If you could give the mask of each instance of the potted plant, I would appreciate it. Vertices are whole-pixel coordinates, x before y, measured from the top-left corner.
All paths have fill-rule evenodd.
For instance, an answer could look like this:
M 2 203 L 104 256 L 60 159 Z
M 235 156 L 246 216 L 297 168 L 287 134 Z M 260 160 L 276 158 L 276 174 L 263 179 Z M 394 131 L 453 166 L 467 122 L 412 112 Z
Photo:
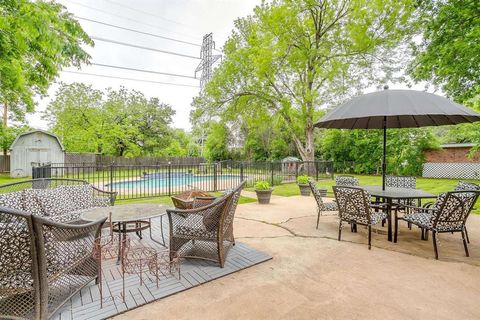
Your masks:
M 259 204 L 269 204 L 273 188 L 271 188 L 270 183 L 266 181 L 261 180 L 256 182 L 254 188 L 257 195 L 257 197 Z
M 310 177 L 305 175 L 302 175 L 297 177 L 297 183 L 299 187 L 301 195 L 304 196 L 310 196 L 310 191 L 311 193 L 310 187 L 308 183 L 310 179 Z

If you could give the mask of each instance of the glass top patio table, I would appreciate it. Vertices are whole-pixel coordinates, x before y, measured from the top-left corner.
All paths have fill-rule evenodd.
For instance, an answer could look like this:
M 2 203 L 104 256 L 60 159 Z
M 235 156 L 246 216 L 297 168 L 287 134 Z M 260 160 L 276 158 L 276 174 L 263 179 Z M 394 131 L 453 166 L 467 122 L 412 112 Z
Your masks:
M 390 187 L 386 187 L 385 190 L 382 190 L 382 186 L 365 186 L 361 188 L 366 190 L 371 196 L 379 198 L 383 198 L 388 205 L 386 208 L 386 210 L 388 217 L 387 233 L 388 237 L 388 241 L 393 241 L 392 226 L 392 206 L 393 200 L 406 199 L 419 199 L 418 205 L 420 205 L 420 199 L 425 198 L 435 198 L 438 196 L 432 193 L 419 189 L 404 188 Z
M 378 197 L 386 199 L 413 199 L 432 198 L 436 198 L 438 195 L 419 189 L 404 188 L 390 187 L 386 187 L 385 190 L 382 190 L 382 186 L 364 186 L 363 188 L 372 196 Z
M 90 221 L 95 221 L 109 216 L 109 213 L 112 213 L 112 222 L 121 223 L 132 222 L 145 219 L 149 219 L 154 218 L 166 214 L 167 206 L 163 205 L 155 204 L 127 204 L 125 205 L 121 205 L 106 207 L 100 207 L 94 208 L 82 214 L 81 217 L 83 220 Z

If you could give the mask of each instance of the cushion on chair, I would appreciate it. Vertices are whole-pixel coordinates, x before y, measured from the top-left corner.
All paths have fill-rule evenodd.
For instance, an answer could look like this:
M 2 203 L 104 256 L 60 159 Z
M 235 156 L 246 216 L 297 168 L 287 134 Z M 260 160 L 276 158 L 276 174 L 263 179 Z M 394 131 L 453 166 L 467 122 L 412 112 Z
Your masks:
M 387 214 L 384 212 L 371 212 L 370 218 L 371 220 L 371 225 L 374 225 L 387 218 Z
M 64 190 L 57 188 L 52 189 L 34 189 L 38 200 L 42 206 L 46 216 L 56 216 L 65 214 L 71 211 L 75 210 L 75 208 L 68 197 L 68 194 Z
M 324 202 L 322 205 L 321 210 L 324 211 L 338 211 L 338 207 L 336 203 L 335 202 L 331 202 L 327 203 Z
M 92 206 L 95 207 L 107 207 L 111 205 L 111 198 L 109 197 L 102 197 L 98 196 L 93 198 Z
M 428 228 L 432 227 L 432 214 L 423 212 L 414 212 L 416 213 L 405 214 L 403 218 L 404 221 L 410 222 L 421 227 Z
M 175 235 L 178 236 L 182 236 L 198 238 L 197 237 L 208 239 L 216 239 L 217 232 L 215 231 L 209 231 L 205 229 L 200 228 L 196 228 L 182 225 L 183 226 L 178 226 L 176 229 Z
M 41 216 L 50 216 L 49 212 L 45 211 L 45 209 L 40 198 L 38 197 L 39 191 L 38 189 L 27 189 L 23 191 L 24 193 L 24 206 L 23 210 L 34 215 Z
M 19 191 L 15 192 L 0 194 L 0 206 L 20 210 L 24 210 L 24 195 L 23 191 Z
M 63 185 L 58 187 L 57 189 L 61 190 L 61 191 L 71 203 L 73 210 L 69 210 L 72 211 L 93 207 L 94 199 L 92 186 L 88 184 L 84 184 L 80 185 Z

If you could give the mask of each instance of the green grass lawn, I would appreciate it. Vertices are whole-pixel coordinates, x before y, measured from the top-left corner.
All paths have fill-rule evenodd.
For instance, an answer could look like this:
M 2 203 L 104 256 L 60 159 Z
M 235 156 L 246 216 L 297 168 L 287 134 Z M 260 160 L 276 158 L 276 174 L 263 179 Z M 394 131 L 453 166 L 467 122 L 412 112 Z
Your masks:
M 146 198 L 134 199 L 122 200 L 118 200 L 114 203 L 119 205 L 124 204 L 146 203 L 155 203 L 173 206 L 173 204 L 170 197 L 168 196 L 160 196 L 162 197 Z M 239 200 L 239 204 L 247 203 L 256 202 L 257 200 L 253 198 L 241 196 Z M 220 192 L 213 193 L 213 195 L 218 196 L 222 195 L 222 193 Z
M 469 181 L 475 183 L 480 184 L 480 180 L 469 179 L 445 179 L 427 178 L 417 177 L 417 188 L 436 194 L 453 190 L 458 182 L 459 181 Z M 298 186 L 294 183 L 286 183 L 278 186 L 274 186 L 273 194 L 280 196 L 295 196 L 300 194 Z M 358 179 L 361 186 L 376 185 L 381 185 L 381 176 L 354 175 Z M 334 180 L 329 179 L 327 180 L 319 180 L 317 183 L 317 187 L 322 188 L 327 188 L 327 195 L 333 198 L 333 191 L 332 187 L 335 183 Z M 477 204 L 473 212 L 480 215 L 480 204 Z M 251 191 L 255 190 L 252 188 L 247 188 L 247 190 Z

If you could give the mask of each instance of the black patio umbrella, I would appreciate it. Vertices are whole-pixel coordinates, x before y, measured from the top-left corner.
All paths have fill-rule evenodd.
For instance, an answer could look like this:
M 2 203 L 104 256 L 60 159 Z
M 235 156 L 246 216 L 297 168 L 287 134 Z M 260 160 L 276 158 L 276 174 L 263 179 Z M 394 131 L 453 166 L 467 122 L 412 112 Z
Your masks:
M 364 95 L 358 96 L 332 110 L 319 120 L 314 126 L 322 128 L 351 129 L 383 129 L 383 151 L 382 174 L 382 187 L 385 191 L 386 157 L 386 128 L 407 128 L 448 125 L 479 121 L 480 114 L 445 98 L 426 92 L 411 90 L 384 90 Z

